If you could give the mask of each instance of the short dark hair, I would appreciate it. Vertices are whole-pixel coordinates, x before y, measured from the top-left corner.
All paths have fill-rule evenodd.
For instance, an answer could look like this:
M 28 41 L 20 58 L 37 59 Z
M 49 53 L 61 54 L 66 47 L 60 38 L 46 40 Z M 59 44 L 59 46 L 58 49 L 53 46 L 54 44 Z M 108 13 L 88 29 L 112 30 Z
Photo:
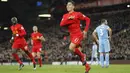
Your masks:
M 104 23 L 106 20 L 107 19 L 101 19 L 101 23 Z
M 75 2 L 72 0 L 70 0 L 66 3 L 71 2 L 75 7 Z
M 14 24 L 18 22 L 18 21 L 17 17 L 12 17 L 11 20 L 12 23 Z

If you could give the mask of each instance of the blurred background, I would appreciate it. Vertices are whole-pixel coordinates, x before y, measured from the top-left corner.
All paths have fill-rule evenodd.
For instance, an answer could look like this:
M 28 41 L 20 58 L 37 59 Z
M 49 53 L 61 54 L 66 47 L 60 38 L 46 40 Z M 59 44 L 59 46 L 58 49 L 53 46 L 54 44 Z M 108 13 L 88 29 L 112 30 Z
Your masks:
M 79 61 L 79 58 L 71 53 L 68 48 L 69 42 L 69 34 L 67 33 L 62 32 L 59 25 L 63 14 L 67 12 L 66 9 L 66 4 L 68 0 L 0 0 L 0 63 L 10 63 L 15 61 L 11 55 L 11 45 L 9 41 L 11 37 L 11 33 L 10 29 L 11 23 L 10 21 L 11 17 L 16 16 L 18 19 L 19 23 L 20 23 L 25 27 L 27 34 L 26 39 L 28 40 L 30 37 L 31 32 L 32 34 L 32 26 L 37 25 L 39 28 L 39 32 L 43 33 L 43 34 L 47 41 L 43 43 L 43 50 L 42 54 L 44 63 L 51 63 L 55 61 L 63 62 L 66 61 Z M 112 28 L 113 32 L 111 44 L 110 60 L 113 61 L 120 61 L 123 63 L 127 63 L 123 61 L 125 61 L 129 62 L 130 58 L 130 8 L 130 0 L 73 0 L 76 4 L 75 10 L 81 12 L 87 16 L 90 17 L 91 21 L 90 27 L 88 33 L 87 39 L 86 39 L 82 42 L 83 44 L 83 52 L 87 54 L 88 60 L 88 62 L 91 58 L 91 52 L 92 44 L 93 40 L 92 35 L 93 30 L 100 24 L 100 19 L 104 18 L 108 20 L 108 25 Z M 23 53 L 19 53 L 20 57 L 23 61 L 28 62 L 28 57 Z M 81 23 L 81 29 L 84 29 L 86 23 L 82 22 Z M 30 43 L 29 46 L 31 48 Z

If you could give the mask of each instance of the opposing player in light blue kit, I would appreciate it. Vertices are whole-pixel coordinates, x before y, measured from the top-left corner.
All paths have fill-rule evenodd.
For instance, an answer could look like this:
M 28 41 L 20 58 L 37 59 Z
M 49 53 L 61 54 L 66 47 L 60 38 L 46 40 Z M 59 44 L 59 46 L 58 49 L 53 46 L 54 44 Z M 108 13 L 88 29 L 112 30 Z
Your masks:
M 111 28 L 107 25 L 108 23 L 106 19 L 102 19 L 101 21 L 101 25 L 100 25 L 94 30 L 93 34 L 92 34 L 95 40 L 99 45 L 100 60 L 100 65 L 101 65 L 103 69 L 104 66 L 107 68 L 108 66 L 109 68 L 109 56 L 110 46 L 110 42 L 109 41 L 111 40 L 112 32 Z M 105 61 L 106 61 L 105 65 L 104 64 L 104 55 L 105 57 Z

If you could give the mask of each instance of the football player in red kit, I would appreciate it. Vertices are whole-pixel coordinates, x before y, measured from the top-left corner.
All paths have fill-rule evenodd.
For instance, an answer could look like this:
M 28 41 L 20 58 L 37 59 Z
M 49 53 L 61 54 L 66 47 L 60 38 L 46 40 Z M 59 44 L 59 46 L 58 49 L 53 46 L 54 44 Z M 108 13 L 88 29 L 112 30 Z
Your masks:
M 42 41 L 45 41 L 45 39 L 42 34 L 38 32 L 38 27 L 37 26 L 33 26 L 33 33 L 31 35 L 31 43 L 33 47 L 32 48 L 32 53 L 33 57 L 36 57 L 37 56 L 39 64 L 39 67 L 42 67 L 42 60 L 41 55 L 42 45 Z
M 81 42 L 85 37 L 87 34 L 87 33 L 89 26 L 90 22 L 90 18 L 86 17 L 86 16 L 79 12 L 74 11 L 75 3 L 73 1 L 69 1 L 67 4 L 66 8 L 67 8 L 68 13 L 64 14 L 60 24 L 61 27 L 67 27 L 70 34 L 70 38 L 71 42 L 69 48 L 70 50 L 74 52 L 74 53 L 80 57 L 81 61 L 85 67 L 85 71 L 86 69 L 85 73 L 88 73 L 90 69 L 90 67 L 88 63 L 87 65 L 86 59 L 86 55 L 81 52 L 82 47 L 81 46 Z M 83 32 L 81 31 L 80 26 L 80 20 L 85 20 L 86 22 L 86 26 Z
M 20 65 L 19 68 L 20 71 L 24 66 L 24 65 L 20 59 L 17 54 L 17 51 L 21 49 L 27 54 L 32 61 L 33 63 L 34 69 L 36 67 L 36 63 L 32 55 L 29 51 L 28 48 L 27 43 L 24 37 L 26 34 L 26 32 L 24 28 L 21 24 L 19 24 L 17 19 L 18 18 L 15 17 L 11 18 L 11 21 L 13 25 L 11 26 L 12 36 L 11 40 L 10 41 L 12 44 L 12 54 L 13 56 Z

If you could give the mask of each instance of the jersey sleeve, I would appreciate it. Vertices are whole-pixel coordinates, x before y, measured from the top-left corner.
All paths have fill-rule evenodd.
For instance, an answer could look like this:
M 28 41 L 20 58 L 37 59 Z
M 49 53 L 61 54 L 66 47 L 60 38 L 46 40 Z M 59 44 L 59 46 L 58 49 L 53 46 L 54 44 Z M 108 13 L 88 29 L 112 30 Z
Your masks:
M 39 35 L 40 37 L 44 35 L 40 33 Z
M 78 18 L 81 20 L 85 20 L 86 22 L 86 26 L 84 30 L 84 31 L 88 31 L 90 23 L 90 18 L 79 12 L 78 14 Z
M 75 21 L 67 18 L 66 15 L 63 15 L 63 17 L 60 23 L 60 26 L 64 26 L 75 23 Z
M 111 27 L 107 26 L 106 25 L 106 29 L 109 29 Z
M 21 36 L 22 37 L 26 35 L 26 32 L 23 26 L 21 25 L 19 25 L 19 34 L 18 32 L 19 36 Z

